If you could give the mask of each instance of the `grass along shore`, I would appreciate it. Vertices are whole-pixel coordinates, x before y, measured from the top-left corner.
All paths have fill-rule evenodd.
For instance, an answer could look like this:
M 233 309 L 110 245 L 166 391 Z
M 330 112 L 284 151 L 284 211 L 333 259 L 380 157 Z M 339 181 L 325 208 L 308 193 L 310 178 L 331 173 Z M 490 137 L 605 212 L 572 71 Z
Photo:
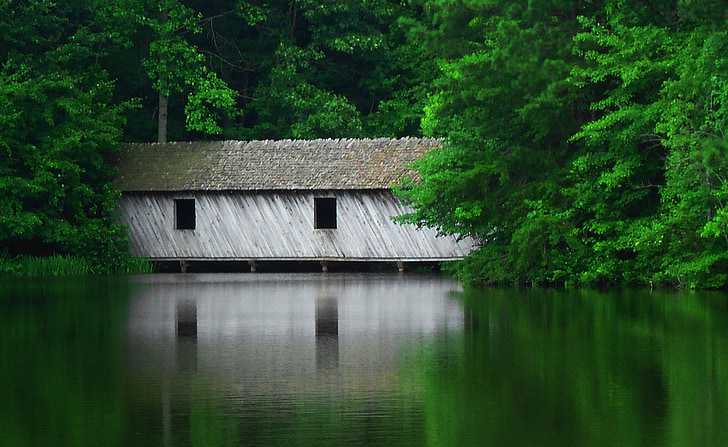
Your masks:
M 44 277 L 55 277 L 78 276 L 108 274 L 124 274 L 153 273 L 153 264 L 145 258 L 135 257 L 129 257 L 119 265 L 112 268 L 99 268 L 98 265 L 82 257 L 55 255 L 44 257 L 25 255 L 11 258 L 0 257 L 0 276 L 43 278 Z

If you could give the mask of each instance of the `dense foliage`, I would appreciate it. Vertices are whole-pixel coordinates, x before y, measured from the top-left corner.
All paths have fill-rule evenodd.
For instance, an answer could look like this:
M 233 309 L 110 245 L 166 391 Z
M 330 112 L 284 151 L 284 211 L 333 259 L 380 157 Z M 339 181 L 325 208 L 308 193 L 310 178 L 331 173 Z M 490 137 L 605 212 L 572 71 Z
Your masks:
M 278 0 L 69 0 L 0 0 L 0 245 L 0 256 L 60 254 L 85 257 L 99 271 L 124 264 L 126 237 L 114 216 L 118 194 L 112 186 L 114 153 L 122 141 L 179 140 L 210 138 L 294 138 L 426 135 L 442 137 L 445 145 L 419 164 L 421 182 L 403 185 L 402 196 L 416 207 L 407 221 L 478 239 L 483 246 L 458 268 L 464 279 L 485 283 L 565 284 L 661 284 L 721 288 L 728 284 L 728 37 L 728 8 L 724 0 L 521 0 L 362 0 L 340 1 Z
M 114 100 L 114 82 L 100 62 L 115 47 L 122 43 L 114 18 L 104 10 L 63 3 L 59 4 L 44 1 L 12 2 L 2 1 L 0 5 L 0 53 L 3 61 L 0 67 L 0 224 L 0 247 L 8 254 L 84 253 L 99 266 L 115 265 L 124 257 L 125 239 L 124 229 L 113 221 L 117 194 L 110 185 L 113 173 L 109 166 L 109 156 L 123 136 L 124 110 L 131 103 Z M 105 24 L 108 29 L 98 29 Z
M 542 0 L 526 2 L 495 1 L 470 3 L 440 2 L 434 52 L 445 55 L 422 121 L 424 132 L 446 138 L 446 147 L 420 164 L 423 182 L 406 188 L 404 193 L 418 208 L 409 221 L 436 226 L 444 232 L 475 236 L 484 244 L 459 270 L 465 278 L 485 283 L 564 284 L 602 284 L 635 283 L 724 288 L 728 282 L 728 182 L 728 16 L 725 2 L 607 0 L 600 2 Z

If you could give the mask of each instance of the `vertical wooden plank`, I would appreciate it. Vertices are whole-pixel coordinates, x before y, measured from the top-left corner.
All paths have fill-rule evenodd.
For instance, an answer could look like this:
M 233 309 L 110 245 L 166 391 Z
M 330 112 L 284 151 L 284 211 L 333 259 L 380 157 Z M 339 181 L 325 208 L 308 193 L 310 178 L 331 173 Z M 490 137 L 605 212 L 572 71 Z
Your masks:
M 460 258 L 474 246 L 471 240 L 458 241 L 453 237 L 438 237 L 434 229 L 418 229 L 412 225 L 398 225 L 391 219 L 409 211 L 390 191 L 313 191 L 253 192 L 243 191 L 238 192 L 208 192 L 125 194 L 121 200 L 120 211 L 122 222 L 128 226 L 132 254 L 157 258 L 214 258 L 249 259 L 293 258 L 308 259 L 326 258 L 407 259 Z M 338 229 L 326 230 L 313 229 L 313 197 L 326 194 L 337 196 Z M 175 230 L 173 199 L 187 197 L 196 199 L 197 225 L 196 230 Z

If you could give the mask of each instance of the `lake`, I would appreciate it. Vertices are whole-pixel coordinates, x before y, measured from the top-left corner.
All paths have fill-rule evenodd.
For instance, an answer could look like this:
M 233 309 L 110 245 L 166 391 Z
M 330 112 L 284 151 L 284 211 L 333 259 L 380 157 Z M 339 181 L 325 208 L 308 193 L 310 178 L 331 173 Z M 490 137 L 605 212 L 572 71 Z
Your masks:
M 716 293 L 660 292 L 626 290 L 606 292 L 505 289 L 463 290 L 456 282 L 440 276 L 383 274 L 169 274 L 126 278 L 0 282 L 0 446 L 29 446 L 488 446 L 728 446 L 728 295 Z

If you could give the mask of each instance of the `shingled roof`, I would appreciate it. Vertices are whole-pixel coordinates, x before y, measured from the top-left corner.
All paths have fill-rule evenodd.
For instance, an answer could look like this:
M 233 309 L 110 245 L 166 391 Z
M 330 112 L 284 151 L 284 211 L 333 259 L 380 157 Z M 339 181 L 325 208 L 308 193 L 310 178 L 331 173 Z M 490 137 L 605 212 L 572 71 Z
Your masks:
M 115 185 L 123 191 L 180 191 L 355 189 L 386 189 L 405 175 L 413 175 L 410 166 L 412 162 L 440 144 L 439 140 L 414 138 L 380 139 L 334 139 L 192 142 L 128 144 L 122 148 L 118 162 L 119 174 Z

